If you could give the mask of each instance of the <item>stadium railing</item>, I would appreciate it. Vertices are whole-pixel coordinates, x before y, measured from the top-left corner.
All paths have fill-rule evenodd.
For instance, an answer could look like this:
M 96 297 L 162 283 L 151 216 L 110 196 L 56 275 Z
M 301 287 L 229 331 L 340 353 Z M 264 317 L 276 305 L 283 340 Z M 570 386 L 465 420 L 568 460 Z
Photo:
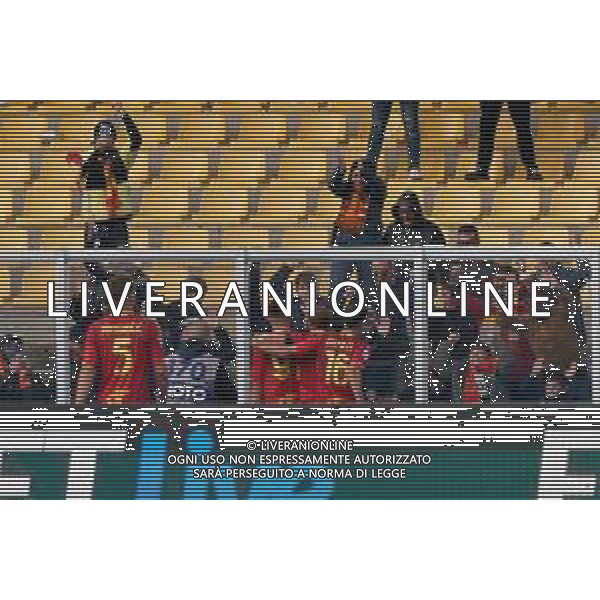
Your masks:
M 379 261 L 406 260 L 413 262 L 414 302 L 412 309 L 413 325 L 413 346 L 412 351 L 416 403 L 428 403 L 429 355 L 427 333 L 427 308 L 426 295 L 428 266 L 431 261 L 475 260 L 515 261 L 520 259 L 557 260 L 587 260 L 591 267 L 591 277 L 586 286 L 591 300 L 589 319 L 586 323 L 586 337 L 590 347 L 589 362 L 592 384 L 592 402 L 600 402 L 600 246 L 558 246 L 488 246 L 466 247 L 455 246 L 395 247 L 368 246 L 348 248 L 329 247 L 305 249 L 273 250 L 250 249 L 212 250 L 144 250 L 124 249 L 120 250 L 12 251 L 0 251 L 0 262 L 52 262 L 56 265 L 53 279 L 50 275 L 47 280 L 56 282 L 55 299 L 56 310 L 67 311 L 69 301 L 67 285 L 69 264 L 74 262 L 97 261 L 123 262 L 140 261 L 232 262 L 236 264 L 236 281 L 243 299 L 248 298 L 250 263 L 266 261 L 313 261 L 356 260 Z M 69 404 L 71 396 L 71 378 L 69 348 L 69 327 L 72 322 L 69 317 L 57 317 L 54 330 L 56 343 L 55 362 L 57 404 Z M 250 402 L 250 365 L 251 335 L 249 319 L 237 315 L 235 333 L 237 350 L 236 367 L 238 395 L 241 404 Z

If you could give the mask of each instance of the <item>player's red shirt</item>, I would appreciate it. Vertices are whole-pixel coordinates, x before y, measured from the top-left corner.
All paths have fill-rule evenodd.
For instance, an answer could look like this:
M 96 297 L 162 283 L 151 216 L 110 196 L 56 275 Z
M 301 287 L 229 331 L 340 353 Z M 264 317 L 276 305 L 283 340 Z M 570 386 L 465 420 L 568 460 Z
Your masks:
M 297 358 L 296 363 L 299 388 L 299 400 L 302 405 L 353 404 L 356 400 L 350 381 L 350 375 L 360 375 L 368 355 L 368 346 L 365 340 L 359 335 L 350 331 L 335 332 L 317 331 L 315 332 L 296 332 L 293 337 Z
M 94 365 L 99 375 L 98 403 L 105 405 L 117 405 L 138 406 L 152 404 L 154 400 L 154 391 L 156 387 L 155 374 L 155 365 L 159 365 L 163 359 L 160 329 L 156 321 L 150 318 L 136 315 L 125 315 L 118 317 L 110 316 L 102 317 L 90 325 L 86 333 L 81 363 Z
M 294 356 L 277 357 L 259 348 L 254 348 L 252 352 L 251 379 L 253 390 L 257 391 L 257 399 L 259 403 L 272 405 L 283 404 L 298 404 L 298 382 Z

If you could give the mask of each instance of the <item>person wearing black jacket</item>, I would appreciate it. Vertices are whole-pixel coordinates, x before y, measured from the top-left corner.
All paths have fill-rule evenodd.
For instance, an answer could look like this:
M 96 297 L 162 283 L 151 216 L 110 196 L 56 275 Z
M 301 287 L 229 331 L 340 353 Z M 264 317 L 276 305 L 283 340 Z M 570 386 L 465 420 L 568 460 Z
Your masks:
M 385 183 L 376 175 L 374 166 L 364 162 L 356 161 L 352 165 L 348 173 L 342 164 L 335 172 L 329 184 L 329 190 L 343 201 L 332 231 L 331 244 L 338 247 L 378 245 L 381 241 L 382 223 L 382 213 L 386 191 Z M 333 261 L 331 272 L 331 288 L 346 280 L 356 268 L 361 286 L 365 292 L 373 290 L 374 283 L 371 262 L 362 260 L 344 261 Z
M 419 121 L 419 101 L 399 101 L 401 108 L 407 143 L 409 162 L 409 178 L 416 180 L 422 178 L 420 169 L 421 157 Z M 393 107 L 393 101 L 373 101 L 372 106 L 372 122 L 366 162 L 376 165 L 380 156 L 387 127 Z
M 489 180 L 489 171 L 493 156 L 496 131 L 504 101 L 481 101 L 480 106 L 480 127 L 478 157 L 476 170 L 466 175 L 464 180 L 471 181 Z M 526 169 L 526 176 L 528 181 L 542 181 L 543 177 L 536 163 L 534 144 L 531 125 L 531 103 L 527 101 L 507 101 L 508 107 L 517 135 L 517 142 L 521 160 Z
M 167 371 L 167 403 L 179 405 L 210 404 L 233 404 L 237 402 L 237 394 L 235 385 L 229 374 L 227 366 L 235 357 L 235 350 L 225 329 L 219 327 L 213 330 L 212 336 L 209 326 L 198 319 L 189 319 L 183 326 L 180 338 L 174 350 L 166 357 Z
M 439 226 L 426 218 L 416 193 L 411 191 L 405 191 L 391 209 L 393 220 L 387 228 L 383 237 L 383 244 L 390 246 L 410 246 L 445 245 L 446 241 L 443 233 Z M 411 280 L 412 261 L 397 261 L 395 265 L 394 280 L 398 283 Z M 445 277 L 443 268 L 434 263 L 430 263 L 429 276 L 431 280 L 442 281 Z
M 96 124 L 93 134 L 93 150 L 85 160 L 79 157 L 75 160 L 81 165 L 79 185 L 83 195 L 83 212 L 88 221 L 85 232 L 84 248 L 113 248 L 126 247 L 128 243 L 128 229 L 127 222 L 133 210 L 130 199 L 128 184 L 129 171 L 142 145 L 142 136 L 132 117 L 124 111 L 121 103 L 114 104 L 116 115 L 122 122 L 127 132 L 129 143 L 127 148 L 117 148 L 118 133 L 116 124 L 112 121 L 102 121 Z

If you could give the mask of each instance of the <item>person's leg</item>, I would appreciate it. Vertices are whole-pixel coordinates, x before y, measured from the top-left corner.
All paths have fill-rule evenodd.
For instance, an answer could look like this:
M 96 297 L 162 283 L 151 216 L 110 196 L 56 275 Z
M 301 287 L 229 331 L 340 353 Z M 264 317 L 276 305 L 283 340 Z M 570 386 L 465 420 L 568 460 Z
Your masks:
M 495 136 L 503 101 L 482 101 L 480 104 L 480 125 L 478 155 L 477 168 L 475 172 L 468 174 L 465 178 L 468 180 L 487 179 L 488 177 L 493 155 Z
M 109 248 L 114 249 L 128 247 L 128 227 L 126 219 L 113 219 L 98 224 L 98 248 Z
M 366 157 L 366 161 L 376 166 L 382 149 L 386 128 L 389 120 L 392 108 L 392 101 L 374 101 L 372 104 L 372 118 L 369 142 Z
M 96 245 L 96 223 L 92 222 L 86 222 L 84 230 L 84 244 L 83 242 L 84 249 L 93 249 Z
M 515 129 L 516 130 L 519 153 L 524 166 L 528 169 L 528 177 L 536 179 L 535 174 L 531 171 L 539 173 L 535 158 L 535 152 L 534 143 L 531 125 L 531 103 L 528 101 L 510 101 L 508 106 Z
M 409 160 L 409 167 L 411 171 L 420 169 L 420 152 L 421 154 L 420 141 L 419 112 L 419 101 L 401 101 L 402 116 L 406 135 Z

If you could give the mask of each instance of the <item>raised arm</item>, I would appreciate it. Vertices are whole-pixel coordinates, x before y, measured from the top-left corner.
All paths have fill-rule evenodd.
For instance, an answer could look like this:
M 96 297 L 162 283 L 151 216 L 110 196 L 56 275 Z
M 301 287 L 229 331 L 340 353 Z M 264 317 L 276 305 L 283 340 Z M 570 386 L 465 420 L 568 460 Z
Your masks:
M 133 119 L 124 109 L 121 103 L 115 103 L 113 106 L 117 115 L 121 119 L 126 130 L 129 140 L 129 147 L 127 151 L 122 152 L 123 158 L 128 167 L 132 164 L 136 157 L 138 152 L 142 145 L 142 137 L 141 133 Z

